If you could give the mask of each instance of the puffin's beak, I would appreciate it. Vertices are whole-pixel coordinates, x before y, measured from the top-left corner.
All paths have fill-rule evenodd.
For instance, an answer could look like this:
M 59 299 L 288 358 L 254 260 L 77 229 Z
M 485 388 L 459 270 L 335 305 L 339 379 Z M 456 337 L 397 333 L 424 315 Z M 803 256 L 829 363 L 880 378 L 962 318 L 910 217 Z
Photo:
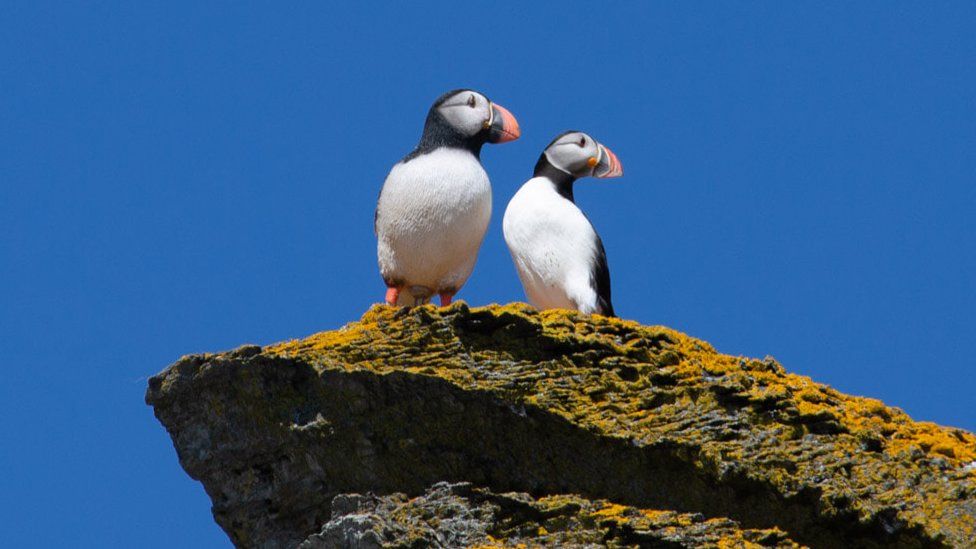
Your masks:
M 492 143 L 502 143 L 512 141 L 518 139 L 520 135 L 520 129 L 517 121 L 513 115 L 505 108 L 497 104 L 491 103 L 491 120 L 489 128 L 489 141 Z
M 600 178 L 609 178 L 622 176 L 623 172 L 622 166 L 617 157 L 610 149 L 601 144 L 599 145 L 600 157 L 594 169 L 593 176 Z

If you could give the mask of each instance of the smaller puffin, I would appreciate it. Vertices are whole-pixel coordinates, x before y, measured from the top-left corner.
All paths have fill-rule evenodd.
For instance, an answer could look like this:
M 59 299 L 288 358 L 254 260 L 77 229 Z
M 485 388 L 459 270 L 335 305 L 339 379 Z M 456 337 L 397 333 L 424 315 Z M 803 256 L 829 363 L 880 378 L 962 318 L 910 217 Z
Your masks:
M 442 307 L 450 304 L 454 295 L 464 284 L 472 272 L 491 217 L 492 201 L 490 181 L 480 162 L 480 153 L 484 143 L 506 143 L 520 137 L 520 129 L 514 115 L 476 90 L 460 89 L 445 93 L 430 107 L 420 141 L 414 150 L 393 166 L 381 189 L 374 218 L 380 273 L 387 287 L 386 302 L 390 305 L 409 306 L 427 303 L 433 295 L 439 295 Z
M 574 202 L 573 185 L 578 178 L 590 176 L 608 178 L 623 175 L 622 167 L 615 154 L 587 134 L 577 131 L 567 131 L 556 137 L 544 150 L 535 167 L 534 176 L 523 185 L 508 204 L 503 221 L 504 236 L 526 294 L 532 305 L 539 309 L 562 308 L 615 317 L 611 299 L 610 279 L 604 245 L 589 220 Z

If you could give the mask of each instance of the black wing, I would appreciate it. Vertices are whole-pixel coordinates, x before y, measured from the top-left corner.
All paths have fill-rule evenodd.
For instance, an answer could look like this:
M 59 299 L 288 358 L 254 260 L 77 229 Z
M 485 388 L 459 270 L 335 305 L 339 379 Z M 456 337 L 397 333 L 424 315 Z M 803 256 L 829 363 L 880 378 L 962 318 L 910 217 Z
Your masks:
M 610 277 L 605 250 L 599 235 L 595 235 L 596 240 L 595 244 L 596 248 L 596 253 L 591 267 L 590 282 L 597 294 L 597 303 L 600 314 L 611 317 L 616 316 L 614 312 L 611 300 L 611 288 Z

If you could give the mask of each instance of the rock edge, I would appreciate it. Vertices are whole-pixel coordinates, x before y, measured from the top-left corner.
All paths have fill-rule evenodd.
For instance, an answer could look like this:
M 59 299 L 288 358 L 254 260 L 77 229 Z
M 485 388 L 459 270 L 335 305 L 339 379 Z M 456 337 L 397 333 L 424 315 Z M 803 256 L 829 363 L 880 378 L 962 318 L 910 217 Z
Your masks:
M 332 497 L 344 492 L 421 493 L 438 481 L 468 481 L 497 492 L 520 491 L 537 496 L 573 493 L 620 504 L 730 518 L 749 528 L 781 528 L 798 542 L 815 546 L 965 546 L 976 532 L 976 484 L 971 464 L 976 458 L 976 439 L 968 432 L 916 421 L 876 400 L 849 396 L 786 371 L 772 359 L 757 360 L 718 354 L 708 344 L 668 329 L 563 311 L 536 312 L 522 305 L 470 309 L 462 303 L 443 309 L 427 306 L 409 310 L 374 307 L 358 322 L 334 331 L 264 348 L 249 346 L 224 354 L 187 356 L 151 380 L 146 399 L 172 436 L 183 467 L 202 483 L 214 502 L 214 517 L 238 546 L 292 547 L 330 521 Z

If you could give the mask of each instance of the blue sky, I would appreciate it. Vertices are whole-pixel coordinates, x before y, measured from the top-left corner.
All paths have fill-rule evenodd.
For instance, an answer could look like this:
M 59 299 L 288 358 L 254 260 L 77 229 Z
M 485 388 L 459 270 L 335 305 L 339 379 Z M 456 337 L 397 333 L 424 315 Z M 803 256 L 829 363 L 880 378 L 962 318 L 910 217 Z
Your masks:
M 520 300 L 523 295 L 500 232 L 500 214 L 550 138 L 565 128 L 583 129 L 616 151 L 626 170 L 623 179 L 579 182 L 575 196 L 606 242 L 617 314 L 651 324 L 664 324 L 708 340 L 724 353 L 777 357 L 787 368 L 848 392 L 881 398 L 918 418 L 975 430 L 976 192 L 976 9 L 972 3 L 668 3 L 542 3 L 505 8 L 493 3 L 386 4 L 369 7 L 163 3 L 64 5 L 22 1 L 5 7 L 0 23 L 0 327 L 3 358 L 0 410 L 2 486 L 0 537 L 12 546 L 50 546 L 69 540 L 76 546 L 213 547 L 229 544 L 211 518 L 203 488 L 182 473 L 168 437 L 142 401 L 147 377 L 185 353 L 222 350 L 247 342 L 263 344 L 339 327 L 382 299 L 385 290 L 377 272 L 372 220 L 376 196 L 386 172 L 418 139 L 427 107 L 441 92 L 456 87 L 475 87 L 516 114 L 524 134 L 518 142 L 486 148 L 482 157 L 494 185 L 495 212 L 475 273 L 458 297 L 474 304 Z

